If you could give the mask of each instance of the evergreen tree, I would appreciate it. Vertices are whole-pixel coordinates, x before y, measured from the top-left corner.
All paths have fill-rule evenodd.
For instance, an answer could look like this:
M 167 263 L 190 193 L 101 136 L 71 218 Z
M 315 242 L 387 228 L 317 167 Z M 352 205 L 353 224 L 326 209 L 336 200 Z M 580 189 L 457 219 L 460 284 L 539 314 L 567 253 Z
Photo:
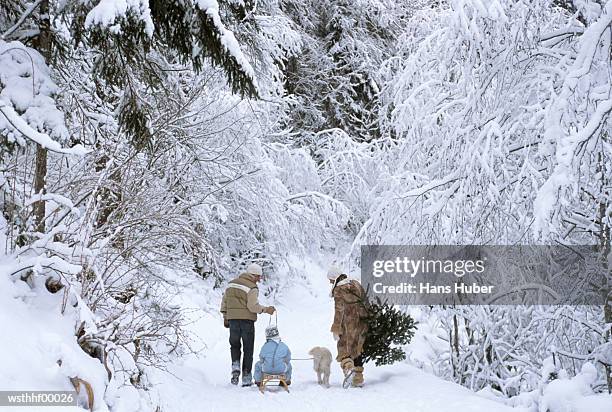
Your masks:
M 31 3 L 12 0 L 0 6 L 0 32 L 4 41 L 16 40 L 39 51 L 45 58 L 46 64 L 59 70 L 69 62 L 86 57 L 90 66 L 91 81 L 95 84 L 98 97 L 115 108 L 119 115 L 119 123 L 136 147 L 143 148 L 152 137 L 150 126 L 153 118 L 144 98 L 149 93 L 169 91 L 164 83 L 175 69 L 172 64 L 181 64 L 200 72 L 208 61 L 222 69 L 233 92 L 248 97 L 259 97 L 254 71 L 233 33 L 226 25 L 236 21 L 247 21 L 241 24 L 252 31 L 258 30 L 253 18 L 249 20 L 248 15 L 254 6 L 252 1 L 237 3 L 230 1 L 203 0 L 196 2 L 183 0 L 139 2 L 133 2 L 124 10 L 112 2 L 102 0 L 96 2 L 72 0 L 61 2 L 48 0 Z
M 248 24 L 247 14 L 255 5 L 248 0 L 239 5 L 232 1 L 202 0 L 195 2 L 183 0 L 166 1 L 132 2 L 124 10 L 116 4 L 105 0 L 93 1 L 70 0 L 66 2 L 47 0 L 31 2 L 11 0 L 0 4 L 0 49 L 11 40 L 32 48 L 22 50 L 33 57 L 37 51 L 43 57 L 41 69 L 29 75 L 35 77 L 50 71 L 50 78 L 73 69 L 76 61 L 81 61 L 86 78 L 80 80 L 95 85 L 92 93 L 102 104 L 110 107 L 116 112 L 122 138 L 127 138 L 138 151 L 151 147 L 155 132 L 153 127 L 155 110 L 151 102 L 161 94 L 166 99 L 173 99 L 177 92 L 169 79 L 179 64 L 198 72 L 209 62 L 222 69 L 233 92 L 247 97 L 259 97 L 254 71 L 234 35 L 226 26 L 225 22 L 242 21 L 252 31 L 257 29 L 255 23 Z M 33 187 L 36 193 L 46 193 L 47 147 L 37 146 Z M 56 139 L 60 116 L 56 116 L 52 121 L 44 122 L 26 117 L 35 129 Z M 45 199 L 33 204 L 36 231 L 45 232 Z M 3 127 L 0 120 L 0 145 L 0 154 L 12 145 L 6 135 L 16 132 L 13 127 Z M 22 115 L 28 110 L 20 103 L 0 100 L 2 104 Z M 5 91 L 5 96 L 41 93 L 35 90 L 21 90 L 12 93 Z M 0 83 L 0 90 L 19 86 Z M 15 47 L 6 46 L 6 52 L 19 53 Z M 9 68 L 0 66 L 0 75 Z M 55 96 L 50 95 L 50 102 L 54 104 Z
M 367 0 L 351 1 L 339 0 L 301 2 L 289 1 L 283 3 L 284 12 L 300 27 L 303 39 L 303 51 L 301 56 L 290 59 L 286 69 L 286 91 L 295 98 L 297 104 L 292 111 L 291 127 L 309 133 L 334 128 L 342 129 L 356 141 L 370 141 L 381 136 L 378 119 L 379 103 L 379 87 L 378 72 L 382 63 L 392 55 L 397 22 L 411 6 Z
M 414 335 L 417 325 L 412 317 L 395 306 L 377 297 L 371 302 L 369 298 L 365 303 L 368 313 L 367 319 L 368 329 L 362 355 L 364 363 L 374 361 L 376 366 L 389 365 L 406 359 L 406 355 L 401 346 L 409 343 Z
M 70 28 L 74 43 L 92 50 L 94 56 L 93 79 L 99 86 L 102 96 L 116 100 L 114 89 L 124 90 L 119 99 L 115 103 L 119 110 L 119 123 L 130 136 L 136 147 L 144 148 L 151 139 L 151 110 L 145 102 L 146 91 L 158 91 L 163 93 L 168 81 L 168 74 L 173 71 L 172 65 L 176 63 L 191 66 L 196 73 L 203 69 L 207 61 L 223 70 L 234 93 L 249 97 L 258 97 L 254 71 L 241 49 L 234 35 L 220 18 L 222 14 L 227 21 L 246 19 L 249 10 L 254 7 L 251 1 L 243 2 L 241 6 L 230 2 L 205 1 L 195 2 L 182 0 L 168 1 L 155 1 L 148 2 L 148 8 L 129 9 L 123 14 L 117 13 L 110 19 L 101 2 L 96 7 L 78 2 L 72 4 Z

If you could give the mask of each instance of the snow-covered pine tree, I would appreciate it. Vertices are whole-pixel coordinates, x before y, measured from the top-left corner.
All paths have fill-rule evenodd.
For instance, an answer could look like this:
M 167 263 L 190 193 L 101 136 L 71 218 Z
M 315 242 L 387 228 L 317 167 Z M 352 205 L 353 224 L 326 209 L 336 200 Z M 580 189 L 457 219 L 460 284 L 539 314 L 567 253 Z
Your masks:
M 356 141 L 370 141 L 381 136 L 381 130 L 378 122 L 380 81 L 378 76 L 380 64 L 393 55 L 395 36 L 402 21 L 412 10 L 421 6 L 420 2 L 397 2 L 364 0 L 354 1 L 336 0 L 314 1 L 292 1 L 283 2 L 283 10 L 298 26 L 303 39 L 302 54 L 289 60 L 285 70 L 287 91 L 294 100 L 289 126 L 294 130 L 304 131 L 306 141 L 317 140 L 313 133 L 332 128 L 343 130 Z
M 189 61 L 196 71 L 201 69 L 206 58 L 221 67 L 226 74 L 233 91 L 248 96 L 257 96 L 255 74 L 232 32 L 226 28 L 220 17 L 220 7 L 216 0 L 201 1 L 196 4 L 189 2 L 159 2 L 135 4 L 123 9 L 111 1 L 103 0 L 97 3 L 74 1 L 58 3 L 46 0 L 29 3 L 12 1 L 2 6 L 2 43 L 15 39 L 24 44 L 31 44 L 44 58 L 46 64 L 60 67 L 70 53 L 85 48 L 95 56 L 92 71 L 97 87 L 97 95 L 119 109 L 119 124 L 127 132 L 135 146 L 143 148 L 151 138 L 150 113 L 141 97 L 140 88 L 160 88 L 166 68 L 152 56 L 165 55 L 185 63 Z M 37 150 L 33 189 L 37 193 L 44 193 L 47 168 L 47 149 L 39 146 Z M 42 200 L 33 204 L 37 227 L 43 232 L 45 204 Z M 249 4 L 239 6 L 231 2 L 224 7 L 227 14 L 245 18 Z M 112 88 L 123 90 L 118 99 Z M 70 28 L 69 33 L 59 30 L 60 26 Z M 14 102 L 3 103 L 14 107 Z M 5 128 L 10 133 L 14 127 Z
M 249 1 L 240 3 L 211 0 L 201 0 L 197 2 L 185 1 L 155 1 L 132 5 L 124 9 L 117 8 L 110 0 L 96 3 L 71 2 L 59 11 L 70 23 L 71 35 L 67 42 L 90 49 L 94 57 L 92 72 L 101 92 L 100 97 L 110 99 L 119 109 L 120 126 L 128 132 L 137 147 L 144 148 L 151 137 L 151 110 L 141 96 L 142 89 L 162 90 L 169 74 L 165 62 L 187 64 L 197 72 L 205 68 L 205 62 L 211 62 L 224 72 L 233 91 L 243 96 L 254 97 L 258 95 L 254 69 L 233 33 L 222 19 L 246 19 L 254 4 Z M 118 102 L 112 92 L 114 87 L 124 91 Z

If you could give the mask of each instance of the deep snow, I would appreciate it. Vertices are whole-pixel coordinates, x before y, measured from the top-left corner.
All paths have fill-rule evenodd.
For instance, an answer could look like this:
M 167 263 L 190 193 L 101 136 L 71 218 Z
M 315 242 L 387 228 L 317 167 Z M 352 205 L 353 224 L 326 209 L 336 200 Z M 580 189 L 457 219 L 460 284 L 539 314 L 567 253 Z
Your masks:
M 342 374 L 337 362 L 332 363 L 331 387 L 327 389 L 316 384 L 316 376 L 311 361 L 293 361 L 293 378 L 289 393 L 274 389 L 262 395 L 255 387 L 245 388 L 229 385 L 229 369 L 230 363 L 227 331 L 220 324 L 219 318 L 211 318 L 201 320 L 200 327 L 207 332 L 208 349 L 204 357 L 188 359 L 170 369 L 181 381 L 168 375 L 160 376 L 158 387 L 162 395 L 165 410 L 190 412 L 195 410 L 216 411 L 244 410 L 287 411 L 380 411 L 387 410 L 436 411 L 504 411 L 517 410 L 479 396 L 462 387 L 435 377 L 405 363 L 376 368 L 370 365 L 365 366 L 366 387 L 345 390 L 341 388 Z M 288 344 L 295 358 L 307 358 L 309 349 L 314 346 L 326 346 L 335 354 L 335 344 L 329 331 L 333 315 L 332 303 L 328 297 L 299 296 L 303 293 L 297 290 L 282 298 L 283 304 L 276 304 L 279 311 L 278 325 L 284 342 Z M 269 316 L 265 315 L 256 324 L 256 352 L 261 347 Z
M 230 374 L 229 333 L 222 325 L 220 314 L 213 313 L 204 315 L 192 325 L 199 335 L 205 337 L 207 348 L 200 357 L 190 356 L 171 368 L 170 372 L 174 375 L 158 373 L 156 385 L 161 394 L 163 408 L 172 412 L 249 410 L 282 411 L 382 411 L 386 410 L 437 411 L 523 411 L 480 396 L 460 386 L 440 379 L 405 363 L 382 367 L 365 366 L 366 386 L 362 388 L 341 389 L 342 373 L 337 362 L 332 362 L 331 388 L 324 388 L 316 384 L 316 375 L 312 368 L 312 360 L 293 360 L 293 376 L 289 394 L 274 388 L 262 395 L 254 386 L 249 388 L 235 387 L 229 383 Z M 329 331 L 333 318 L 333 302 L 329 295 L 329 288 L 322 269 L 309 264 L 308 280 L 311 284 L 296 285 L 277 299 L 278 325 L 283 341 L 288 344 L 294 358 L 309 358 L 308 351 L 312 346 L 326 346 L 336 355 L 335 343 Z M 264 342 L 264 330 L 271 320 L 269 315 L 261 315 L 256 324 L 255 358 Z M 196 304 L 201 298 L 193 287 L 192 294 L 183 297 Z M 270 304 L 263 296 L 260 301 Z M 319 291 L 314 294 L 308 290 Z
M 185 307 L 192 322 L 189 326 L 193 346 L 199 352 L 176 360 L 166 371 L 149 370 L 152 389 L 139 394 L 131 385 L 120 387 L 111 385 L 104 396 L 104 371 L 100 364 L 80 350 L 74 339 L 71 318 L 59 316 L 60 296 L 48 294 L 42 287 L 36 288 L 38 296 L 34 296 L 26 284 L 20 281 L 13 283 L 5 276 L 0 276 L 0 321 L 4 330 L 0 344 L 0 389 L 26 390 L 71 390 L 67 376 L 78 375 L 86 378 L 94 384 L 98 401 L 103 396 L 116 412 L 152 411 L 159 404 L 162 412 L 225 411 L 243 410 L 288 411 L 371 411 L 408 410 L 416 412 L 477 411 L 490 412 L 521 411 L 537 411 L 529 408 L 513 408 L 489 396 L 477 394 L 456 384 L 445 381 L 412 365 L 417 364 L 427 366 L 427 357 L 437 356 L 430 344 L 436 345 L 434 329 L 425 319 L 412 344 L 408 348 L 410 361 L 382 367 L 365 366 L 365 388 L 341 389 L 342 373 L 336 361 L 332 364 L 331 388 L 324 388 L 316 384 L 316 377 L 310 360 L 295 360 L 293 381 L 288 394 L 275 388 L 261 395 L 255 386 L 249 388 L 235 387 L 229 384 L 229 355 L 228 330 L 223 327 L 218 308 L 221 291 L 211 292 L 210 287 L 200 280 L 176 278 L 184 284 L 176 303 Z M 283 294 L 276 296 L 279 329 L 283 339 L 291 348 L 294 358 L 307 358 L 309 349 L 314 346 L 326 346 L 335 354 L 335 344 L 329 331 L 333 316 L 333 304 L 322 268 L 309 261 L 302 281 L 289 286 Z M 561 400 L 562 412 L 603 412 L 612 410 L 612 397 L 605 395 L 583 397 L 576 405 L 567 386 L 554 396 Z M 264 330 L 271 318 L 264 314 L 256 324 L 256 356 L 263 342 Z M 0 408 L 8 412 L 29 411 L 50 411 L 46 408 Z M 53 411 L 74 411 L 83 409 L 55 407 Z M 100 412 L 109 410 L 98 402 L 96 410 Z M 59 357 L 66 360 L 61 368 L 56 362 Z M 273 303 L 263 296 L 259 299 L 266 304 Z

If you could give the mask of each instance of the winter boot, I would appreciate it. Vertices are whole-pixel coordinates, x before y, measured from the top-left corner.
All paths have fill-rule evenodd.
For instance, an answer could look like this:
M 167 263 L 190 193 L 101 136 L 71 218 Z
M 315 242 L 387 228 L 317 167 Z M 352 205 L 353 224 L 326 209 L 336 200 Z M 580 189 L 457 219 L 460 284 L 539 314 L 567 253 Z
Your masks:
M 232 385 L 237 385 L 239 380 L 240 374 L 240 363 L 241 362 L 237 361 L 232 363 L 231 382 Z
M 355 387 L 363 387 L 364 383 L 364 379 L 363 374 L 364 368 L 362 367 L 355 367 L 354 369 L 355 373 L 352 380 L 352 386 Z
M 346 358 L 341 361 L 341 367 L 343 371 L 345 377 L 342 385 L 345 389 L 351 386 L 353 381 L 353 378 L 355 374 L 355 369 L 353 360 L 350 358 Z
M 242 387 L 247 387 L 252 385 L 253 384 L 251 372 L 244 372 L 243 370 L 242 379 Z

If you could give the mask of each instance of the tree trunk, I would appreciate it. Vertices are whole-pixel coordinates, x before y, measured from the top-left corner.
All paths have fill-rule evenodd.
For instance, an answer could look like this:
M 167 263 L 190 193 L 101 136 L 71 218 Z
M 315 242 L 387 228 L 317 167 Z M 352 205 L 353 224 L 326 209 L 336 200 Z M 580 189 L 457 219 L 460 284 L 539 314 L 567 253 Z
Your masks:
M 607 305 L 604 308 L 604 316 L 606 324 L 612 324 L 612 299 L 608 293 Z M 607 365 L 605 368 L 608 390 L 609 394 L 612 394 L 612 367 Z M 612 332 L 610 328 L 606 332 L 605 339 L 608 343 L 612 338 Z
M 458 321 L 456 313 L 453 317 L 453 330 L 451 334 L 451 360 L 453 368 L 453 373 L 458 382 L 462 384 L 463 382 L 463 375 L 461 370 L 460 372 L 458 368 L 459 358 L 459 338 Z
M 37 146 L 36 157 L 36 161 L 34 181 L 34 191 L 37 196 L 46 193 L 46 189 L 47 157 L 47 150 L 41 146 Z M 44 200 L 39 200 L 33 204 L 34 209 L 35 225 L 36 230 L 41 233 L 45 233 L 45 207 L 46 205 Z
M 610 253 L 610 237 L 611 233 L 609 225 L 602 225 L 602 230 L 600 234 L 600 244 L 603 258 L 604 270 L 608 271 L 608 278 L 610 277 L 608 264 L 607 263 L 607 258 Z M 604 322 L 608 325 L 612 325 L 612 290 L 610 290 L 610 279 L 607 280 L 607 296 L 604 305 Z M 608 389 L 608 393 L 612 394 L 612 366 L 606 366 L 605 369 Z M 612 341 L 612 327 L 608 327 L 604 336 L 606 342 Z M 599 216 L 602 223 L 604 215 L 605 217 L 606 204 L 602 202 L 600 205 L 600 209 L 603 214 Z
M 49 0 L 43 0 L 39 7 L 40 17 L 39 28 L 40 32 L 35 45 L 37 49 L 45 59 L 45 61 L 50 67 L 52 51 L 52 37 L 49 10 Z M 47 149 L 37 145 L 35 166 L 34 183 L 34 189 L 35 195 L 43 195 L 46 191 L 47 159 Z M 33 208 L 36 230 L 41 233 L 45 232 L 45 212 L 46 202 L 42 199 L 34 203 Z

